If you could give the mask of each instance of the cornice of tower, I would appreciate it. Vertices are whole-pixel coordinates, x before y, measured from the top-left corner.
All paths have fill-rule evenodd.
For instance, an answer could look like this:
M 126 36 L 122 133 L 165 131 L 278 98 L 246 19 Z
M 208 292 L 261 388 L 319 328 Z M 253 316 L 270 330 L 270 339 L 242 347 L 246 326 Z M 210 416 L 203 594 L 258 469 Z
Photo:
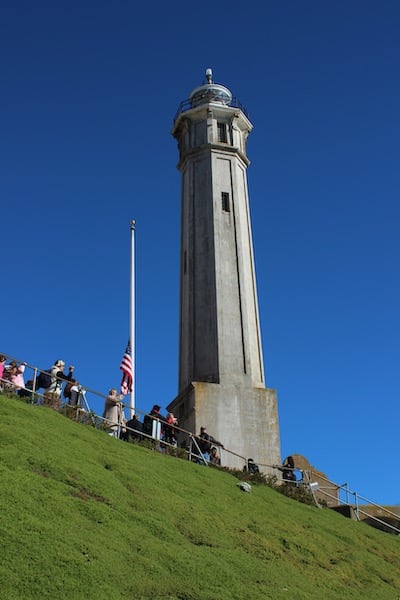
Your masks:
M 176 119 L 171 134 L 176 138 L 179 134 L 180 130 L 185 121 L 195 122 L 203 119 L 212 118 L 217 119 L 223 117 L 233 121 L 234 120 L 238 127 L 243 131 L 251 132 L 254 127 L 244 112 L 240 108 L 218 104 L 213 102 L 210 102 L 196 107 L 188 109 L 180 113 Z

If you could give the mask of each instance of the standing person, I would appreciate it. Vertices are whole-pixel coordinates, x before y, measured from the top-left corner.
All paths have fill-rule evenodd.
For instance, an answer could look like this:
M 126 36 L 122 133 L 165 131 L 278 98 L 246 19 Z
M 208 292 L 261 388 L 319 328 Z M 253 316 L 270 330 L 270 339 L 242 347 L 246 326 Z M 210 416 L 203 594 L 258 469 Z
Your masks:
M 78 380 L 72 379 L 64 386 L 63 396 L 67 400 L 69 405 L 75 408 L 84 408 L 84 404 L 85 396 L 85 391 L 80 384 Z
M 70 389 L 70 395 L 69 404 L 74 407 L 81 408 L 85 409 L 85 391 L 82 387 L 79 382 L 75 380 L 73 384 Z
M 223 444 L 207 433 L 207 429 L 204 425 L 200 429 L 200 434 L 197 438 L 197 442 L 202 455 L 205 460 L 209 462 L 211 449 L 213 444 L 222 448 L 224 448 Z
M 282 472 L 282 480 L 286 483 L 292 483 L 298 481 L 294 470 L 295 469 L 294 460 L 292 456 L 288 456 L 284 461 L 280 467 L 279 466 L 276 468 Z
M 156 439 L 160 440 L 163 432 L 161 422 L 165 420 L 160 414 L 161 407 L 159 405 L 155 404 L 149 414 L 146 414 L 143 421 L 143 433 Z
M 287 468 L 286 469 L 282 471 L 282 478 L 287 481 L 292 482 L 296 482 L 297 480 L 296 474 L 295 474 L 294 470 L 295 466 L 293 457 L 292 456 L 288 456 L 285 460 L 283 464 L 283 466 Z
M 74 371 L 75 366 L 69 366 L 67 376 L 64 372 L 65 368 L 65 363 L 60 359 L 54 362 L 54 364 L 49 371 L 50 377 L 50 382 L 49 386 L 43 389 L 44 401 L 47 405 L 56 410 L 58 410 L 60 406 L 60 400 L 63 381 L 71 381 Z
M 9 383 L 7 387 L 11 390 L 17 390 L 21 389 L 25 387 L 24 378 L 24 374 L 26 363 L 18 365 L 16 361 L 11 361 L 9 365 L 5 366 L 3 373 L 3 378 Z
M 4 369 L 6 360 L 6 356 L 2 354 L 0 354 L 0 391 L 2 388 L 2 382 Z
M 178 426 L 178 421 L 174 414 L 170 412 L 167 415 L 165 423 L 164 440 L 168 443 L 176 447 L 177 445 L 176 430 L 174 425 Z
M 73 378 L 69 381 L 68 381 L 64 387 L 63 393 L 63 397 L 67 400 L 70 405 L 71 403 L 71 392 L 72 388 L 76 383 L 77 385 L 77 380 Z
M 143 440 L 142 432 L 143 430 L 143 424 L 140 420 L 138 415 L 134 414 L 132 418 L 126 422 L 126 429 L 125 433 L 123 437 L 124 441 L 133 442 L 134 440 L 141 441 Z
M 116 388 L 111 388 L 107 397 L 106 397 L 103 415 L 102 415 L 106 422 L 110 430 L 109 435 L 113 437 L 119 437 L 119 431 L 121 423 L 123 413 L 122 404 L 122 400 L 124 396 L 122 394 L 118 395 Z

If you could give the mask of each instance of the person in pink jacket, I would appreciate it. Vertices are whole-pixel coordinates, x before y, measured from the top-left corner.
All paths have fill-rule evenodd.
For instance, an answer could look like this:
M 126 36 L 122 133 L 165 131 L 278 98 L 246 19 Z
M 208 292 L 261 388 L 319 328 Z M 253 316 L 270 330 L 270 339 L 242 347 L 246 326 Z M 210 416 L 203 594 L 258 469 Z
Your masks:
M 0 356 L 0 381 L 3 377 L 4 367 L 5 366 L 6 356 L 2 354 Z M 0 387 L 1 385 L 1 380 L 0 382 Z
M 24 374 L 26 363 L 18 365 L 16 361 L 11 361 L 10 364 L 5 367 L 3 374 L 3 379 L 10 383 L 10 389 L 20 389 L 25 387 L 24 378 Z

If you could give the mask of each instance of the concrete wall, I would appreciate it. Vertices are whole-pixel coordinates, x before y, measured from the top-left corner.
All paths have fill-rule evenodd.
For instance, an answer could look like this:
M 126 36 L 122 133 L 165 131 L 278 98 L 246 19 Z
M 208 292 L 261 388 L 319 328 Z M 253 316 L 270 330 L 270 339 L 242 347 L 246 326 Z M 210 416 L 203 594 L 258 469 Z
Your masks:
M 214 384 L 199 382 L 195 382 L 168 406 L 168 410 L 173 412 L 178 418 L 181 427 L 196 434 L 200 434 L 200 427 L 205 426 L 209 434 L 221 442 L 226 448 L 239 456 L 222 451 L 221 456 L 223 466 L 242 469 L 247 458 L 251 457 L 259 465 L 261 470 L 266 473 L 276 473 L 270 466 L 281 463 L 279 429 L 276 392 L 272 389 L 243 387 L 233 384 Z

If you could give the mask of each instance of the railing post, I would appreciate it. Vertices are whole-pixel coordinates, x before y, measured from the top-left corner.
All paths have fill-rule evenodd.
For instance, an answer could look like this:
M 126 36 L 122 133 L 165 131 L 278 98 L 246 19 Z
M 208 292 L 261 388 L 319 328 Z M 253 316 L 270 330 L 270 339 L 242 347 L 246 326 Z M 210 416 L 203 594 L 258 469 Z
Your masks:
M 356 509 L 355 507 L 355 512 L 358 520 L 360 520 L 359 507 L 358 495 L 357 492 L 354 492 L 355 499 L 355 503 Z
M 38 369 L 35 367 L 34 366 L 34 371 L 32 388 L 31 403 L 34 403 L 35 399 L 36 386 L 37 376 Z
M 347 481 L 344 485 L 345 490 L 346 504 L 349 504 L 349 487 Z
M 189 449 L 188 456 L 188 460 L 191 461 L 192 461 L 192 450 L 193 440 L 191 434 L 190 436 Z

